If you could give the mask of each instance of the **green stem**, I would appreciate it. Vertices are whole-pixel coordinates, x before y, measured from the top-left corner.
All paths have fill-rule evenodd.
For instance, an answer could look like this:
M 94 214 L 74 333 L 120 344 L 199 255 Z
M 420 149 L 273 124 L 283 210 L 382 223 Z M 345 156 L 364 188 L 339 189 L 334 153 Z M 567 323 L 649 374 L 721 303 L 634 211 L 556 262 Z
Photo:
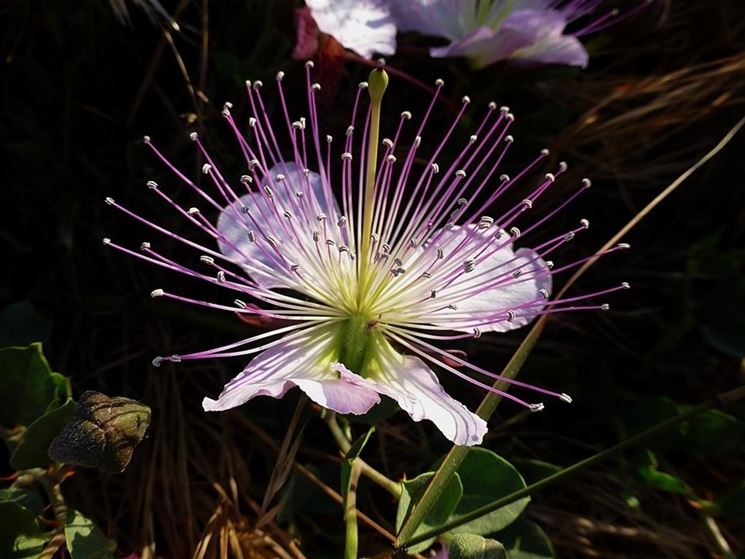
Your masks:
M 718 395 L 704 403 L 694 407 L 686 412 L 666 420 L 616 445 L 549 476 L 522 489 L 458 517 L 458 519 L 442 525 L 404 541 L 400 545 L 405 548 L 416 544 L 465 524 L 532 494 L 546 487 L 568 478 L 627 449 L 638 445 L 660 435 L 679 424 L 714 408 L 726 406 L 740 399 L 745 398 L 745 386 L 741 386 L 735 389 Z
M 558 299 L 599 259 L 600 255 L 617 243 L 658 205 L 678 188 L 683 182 L 720 152 L 734 137 L 745 124 L 743 116 L 711 150 L 678 177 L 654 198 L 623 227 L 583 265 L 571 276 L 556 297 Z M 434 475 L 411 514 L 404 522 L 396 541 L 408 541 L 436 504 L 449 480 L 467 454 L 467 449 L 457 446 L 453 446 Z M 537 321 L 520 345 L 502 372 L 503 377 L 514 378 L 519 372 L 536 343 L 546 325 L 549 315 L 544 313 Z M 478 415 L 488 421 L 503 398 L 498 393 L 490 392 L 484 398 L 477 411 Z M 505 391 L 510 388 L 506 383 L 498 381 L 493 385 L 497 390 Z
M 356 458 L 356 463 L 359 463 L 362 474 L 392 495 L 396 500 L 400 499 L 402 492 L 402 488 L 401 484 L 389 478 L 379 471 L 368 464 L 360 458 Z M 344 454 L 348 453 L 351 447 L 351 443 L 343 432 L 336 419 L 336 415 L 332 413 L 327 413 L 325 418 L 331 432 L 340 449 Z
M 345 540 L 345 546 L 344 559 L 357 559 L 358 555 L 358 533 L 356 503 L 356 491 L 361 471 L 361 466 L 358 459 L 352 461 L 352 467 L 350 477 L 350 484 L 345 496 L 344 506 Z

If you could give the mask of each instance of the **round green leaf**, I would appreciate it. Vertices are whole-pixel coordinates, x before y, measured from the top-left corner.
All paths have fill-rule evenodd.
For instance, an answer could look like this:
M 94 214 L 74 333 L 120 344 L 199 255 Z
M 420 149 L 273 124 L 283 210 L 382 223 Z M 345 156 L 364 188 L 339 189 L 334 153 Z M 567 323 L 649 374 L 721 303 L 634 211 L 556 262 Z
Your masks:
M 504 530 L 495 535 L 505 546 L 509 559 L 555 559 L 555 553 L 548 537 L 541 527 L 534 522 L 521 518 Z
M 17 470 L 28 469 L 37 467 L 44 468 L 54 461 L 48 456 L 48 450 L 52 441 L 63 429 L 75 412 L 76 406 L 74 400 L 68 400 L 63 405 L 43 415 L 31 424 L 24 433 L 19 443 L 12 454 L 10 461 L 11 466 Z
M 519 472 L 507 461 L 491 451 L 483 448 L 471 448 L 458 469 L 458 473 L 463 485 L 463 495 L 449 520 L 454 520 L 476 509 L 524 488 L 526 484 Z M 487 535 L 503 529 L 517 519 L 530 501 L 530 497 L 526 497 L 452 530 L 452 533 L 465 533 L 481 535 Z
M 28 489 L 16 487 L 11 487 L 6 489 L 0 489 L 0 503 L 7 502 L 15 503 L 37 515 L 41 514 L 44 507 L 44 503 L 39 492 L 33 489 Z
M 64 529 L 66 541 L 66 545 L 72 559 L 113 559 L 113 553 L 116 548 L 116 544 L 105 536 L 101 530 L 94 525 L 92 521 L 73 509 L 69 509 Z
M 26 347 L 11 347 L 0 349 L 0 424 L 12 426 L 19 425 L 29 425 L 46 411 L 55 397 L 57 387 L 47 360 L 42 353 L 41 344 L 36 343 Z
M 39 527 L 34 513 L 13 502 L 0 502 L 0 557 L 7 559 L 37 559 L 46 542 Z
M 487 539 L 479 535 L 462 533 L 464 534 L 455 534 L 449 543 L 448 550 L 448 559 L 507 559 L 507 554 L 503 545 L 498 541 L 491 539 Z

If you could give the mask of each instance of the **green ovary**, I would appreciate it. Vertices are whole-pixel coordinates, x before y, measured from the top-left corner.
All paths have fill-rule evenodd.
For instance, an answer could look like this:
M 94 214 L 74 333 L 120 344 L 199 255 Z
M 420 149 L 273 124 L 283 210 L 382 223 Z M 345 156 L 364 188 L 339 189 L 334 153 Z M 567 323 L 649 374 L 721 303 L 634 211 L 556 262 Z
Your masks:
M 375 369 L 374 365 L 376 354 L 382 340 L 382 333 L 374 328 L 374 323 L 366 316 L 356 313 L 338 324 L 334 342 L 338 357 L 338 361 L 345 365 L 351 371 L 367 379 Z

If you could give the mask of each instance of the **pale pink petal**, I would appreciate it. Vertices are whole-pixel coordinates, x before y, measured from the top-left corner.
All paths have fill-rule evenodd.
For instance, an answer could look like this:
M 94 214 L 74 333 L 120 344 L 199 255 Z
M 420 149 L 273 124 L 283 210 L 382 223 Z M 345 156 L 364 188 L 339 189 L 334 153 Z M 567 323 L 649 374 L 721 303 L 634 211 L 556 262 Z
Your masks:
M 492 240 L 488 246 L 478 242 L 479 238 L 495 237 L 495 229 L 478 232 L 472 227 L 458 227 L 445 232 L 436 246 L 442 248 L 444 253 L 461 261 L 471 258 L 476 260 L 475 270 L 463 274 L 449 286 L 438 291 L 438 297 L 444 299 L 450 295 L 459 294 L 455 300 L 456 309 L 442 309 L 427 317 L 428 322 L 456 330 L 471 331 L 476 327 L 483 331 L 503 332 L 524 326 L 533 320 L 545 306 L 539 302 L 551 294 L 552 278 L 546 262 L 531 249 L 523 248 L 514 251 L 507 232 L 502 231 L 499 239 Z M 512 320 L 500 319 L 483 323 L 490 316 L 498 313 L 502 315 L 514 309 L 516 314 Z M 472 239 L 468 243 L 461 245 L 466 238 Z M 520 307 L 529 303 L 530 307 Z
M 386 55 L 394 55 L 396 48 L 396 26 L 392 18 L 386 1 L 382 0 L 306 0 L 306 4 L 311 11 L 312 15 L 321 31 L 332 36 L 346 48 L 351 50 L 366 58 L 370 58 L 376 53 Z
M 322 406 L 342 414 L 363 414 L 380 401 L 378 393 L 362 381 L 361 377 L 350 372 L 340 375 L 327 358 L 329 346 L 334 334 L 321 330 L 291 336 L 289 341 L 284 341 L 266 350 L 251 361 L 244 371 L 227 383 L 217 401 L 206 397 L 203 401 L 204 411 L 221 411 L 237 407 L 257 396 L 269 396 L 280 399 L 292 387 L 297 386 L 307 394 L 311 400 Z
M 487 429 L 486 422 L 459 402 L 448 395 L 440 384 L 434 372 L 419 358 L 400 354 L 393 349 L 388 342 L 380 338 L 380 345 L 376 347 L 376 363 L 370 365 L 371 373 L 364 381 L 365 385 L 395 400 L 403 410 L 407 412 L 414 421 L 431 420 L 445 437 L 456 444 L 469 446 L 480 444 Z
M 299 204 L 295 193 L 299 191 L 303 193 L 308 204 L 314 205 L 313 217 L 323 211 L 333 220 L 339 213 L 336 201 L 332 199 L 330 209 L 320 175 L 311 171 L 307 175 L 293 162 L 281 162 L 267 172 L 263 185 L 270 185 L 274 197 L 272 201 L 263 193 L 254 192 L 241 197 L 240 201 L 225 207 L 218 218 L 217 231 L 225 238 L 218 241 L 220 252 L 229 258 L 241 262 L 254 280 L 267 287 L 291 287 L 281 275 L 271 272 L 278 268 L 278 260 L 286 257 L 300 265 L 304 258 L 302 251 L 296 250 L 297 242 L 292 236 L 283 210 L 298 214 Z M 280 245 L 275 249 L 266 239 L 269 235 Z M 286 178 L 280 184 L 276 179 L 279 173 Z M 249 230 L 254 235 L 255 241 L 250 241 Z M 244 206 L 250 213 L 251 218 L 244 212 Z

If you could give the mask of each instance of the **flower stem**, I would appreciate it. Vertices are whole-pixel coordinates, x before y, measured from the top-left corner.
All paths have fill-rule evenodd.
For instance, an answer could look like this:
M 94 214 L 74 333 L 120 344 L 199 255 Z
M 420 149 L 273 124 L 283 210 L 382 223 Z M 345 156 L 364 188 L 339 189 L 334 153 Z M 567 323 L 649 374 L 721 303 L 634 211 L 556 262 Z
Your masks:
M 389 478 L 379 471 L 368 464 L 359 457 L 355 460 L 360 466 L 362 474 L 392 495 L 397 501 L 402 493 L 402 489 L 401 484 Z M 351 447 L 351 443 L 342 430 L 338 423 L 334 413 L 327 413 L 325 416 L 326 422 L 341 451 L 346 454 Z
M 548 486 L 564 480 L 580 472 L 625 450 L 636 446 L 660 435 L 683 422 L 712 409 L 726 406 L 738 400 L 745 398 L 745 386 L 741 386 L 727 392 L 721 393 L 713 398 L 678 415 L 668 419 L 609 448 L 572 465 L 554 474 L 548 476 L 524 488 L 460 516 L 455 520 L 441 525 L 402 542 L 401 547 L 409 547 L 474 520 L 532 494 Z
M 344 559 L 357 559 L 358 555 L 358 533 L 356 503 L 356 491 L 360 474 L 362 469 L 358 459 L 352 460 L 352 466 L 349 487 L 345 496 L 344 507 L 345 539 L 345 546 Z

